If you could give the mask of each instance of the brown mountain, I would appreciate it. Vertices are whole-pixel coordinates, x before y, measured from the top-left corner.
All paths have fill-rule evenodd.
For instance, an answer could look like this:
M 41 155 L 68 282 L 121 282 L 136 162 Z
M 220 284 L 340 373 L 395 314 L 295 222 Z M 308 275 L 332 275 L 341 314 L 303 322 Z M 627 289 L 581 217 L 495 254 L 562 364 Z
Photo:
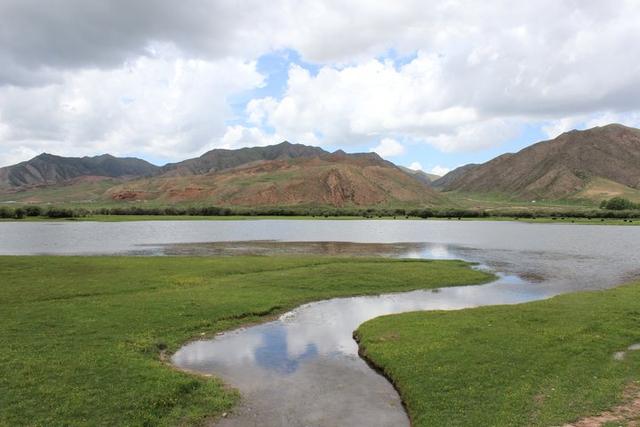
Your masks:
M 617 124 L 611 124 L 582 131 L 573 130 L 562 134 L 555 139 L 541 142 L 528 147 L 515 154 L 504 154 L 484 164 L 468 167 L 464 170 L 456 169 L 439 180 L 444 191 L 454 190 L 468 192 L 501 193 L 520 198 L 539 198 L 558 199 L 570 197 L 589 197 L 596 198 L 614 194 L 621 188 L 631 190 L 640 189 L 640 130 Z
M 444 198 L 423 183 L 402 171 L 392 163 L 384 160 L 374 153 L 348 154 L 341 151 L 330 154 L 322 151 L 319 155 L 303 156 L 251 161 L 234 168 L 203 174 L 193 175 L 166 173 L 160 176 L 128 182 L 114 187 L 107 192 L 107 196 L 114 200 L 151 200 L 169 203 L 184 202 L 204 202 L 218 205 L 235 206 L 324 206 L 421 205 L 434 205 Z M 312 147 L 297 148 L 308 153 Z
M 408 173 L 374 153 L 347 154 L 341 150 L 331 153 L 320 148 L 284 142 L 273 146 L 245 148 L 236 150 L 213 150 L 199 157 L 159 168 L 139 159 L 121 159 L 106 155 L 94 157 L 68 158 L 44 154 L 26 162 L 0 169 L 0 199 L 37 203 L 49 202 L 120 201 L 153 200 L 165 203 L 185 202 L 245 206 L 323 205 L 332 206 L 410 205 L 417 206 L 437 204 L 444 198 L 413 173 Z
M 10 166 L 0 168 L 0 189 L 9 190 L 16 190 L 32 187 L 75 182 L 78 178 L 89 177 L 128 178 L 145 176 L 155 174 L 159 168 L 143 160 L 135 158 L 119 158 L 106 154 L 100 156 L 76 158 L 64 157 L 44 153 L 32 159 Z

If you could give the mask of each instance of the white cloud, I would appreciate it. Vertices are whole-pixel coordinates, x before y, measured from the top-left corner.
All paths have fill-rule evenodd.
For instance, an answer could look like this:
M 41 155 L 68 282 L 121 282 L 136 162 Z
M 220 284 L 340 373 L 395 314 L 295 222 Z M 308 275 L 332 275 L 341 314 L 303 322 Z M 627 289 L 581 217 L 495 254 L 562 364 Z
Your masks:
M 439 133 L 437 136 L 425 138 L 428 142 L 444 152 L 469 151 L 473 151 L 498 146 L 518 135 L 521 123 L 520 120 L 495 118 L 471 123 L 455 127 L 448 132 Z
M 216 141 L 211 148 L 219 148 L 234 149 L 244 147 L 259 146 L 263 146 L 275 144 L 282 142 L 284 140 L 277 135 L 267 134 L 258 128 L 254 127 L 247 127 L 240 125 L 233 126 L 228 126 L 225 133 L 219 142 Z
M 425 171 L 422 166 L 420 162 L 412 162 L 408 167 L 409 169 L 417 171 L 421 171 L 440 176 L 443 176 L 448 173 L 451 169 L 443 166 L 437 165 L 432 168 L 428 171 Z
M 449 168 L 437 165 L 436 164 L 429 172 L 429 173 L 440 176 L 443 176 L 447 174 L 451 169 Z
M 529 2 L 459 0 L 434 2 L 427 7 L 419 0 L 397 2 L 286 0 L 238 2 L 205 2 L 186 0 L 178 6 L 171 0 L 110 1 L 108 7 L 94 2 L 17 0 L 0 1 L 3 30 L 0 36 L 0 165 L 45 150 L 62 154 L 141 153 L 174 160 L 199 153 L 205 147 L 264 144 L 281 138 L 303 143 L 339 146 L 360 145 L 386 138 L 428 143 L 444 151 L 468 151 L 494 147 L 514 137 L 525 123 L 542 123 L 549 137 L 568 129 L 612 120 L 637 125 L 640 106 L 640 50 L 629 47 L 640 45 L 640 2 L 621 0 L 613 7 L 605 2 L 544 0 Z M 263 84 L 254 62 L 261 55 L 287 48 L 321 67 L 317 74 L 292 64 L 284 93 L 249 101 L 245 117 L 235 117 L 227 99 Z M 401 57 L 397 62 L 380 58 Z
M 423 170 L 422 166 L 420 162 L 413 162 L 407 167 L 412 170 L 419 171 Z
M 393 139 L 389 138 L 383 138 L 376 147 L 370 149 L 370 151 L 375 152 L 379 155 L 384 158 L 398 156 L 404 154 L 406 151 L 405 147 L 397 141 Z
M 342 68 L 324 67 L 314 76 L 307 70 L 297 65 L 290 66 L 287 88 L 281 100 L 270 97 L 255 99 L 248 103 L 247 114 L 253 123 L 267 125 L 274 128 L 278 134 L 299 137 L 311 131 L 322 136 L 321 140 L 331 143 L 359 145 L 376 136 L 386 137 L 396 132 L 418 139 L 436 138 L 451 133 L 460 126 L 476 123 L 479 119 L 476 109 L 454 104 L 450 98 L 441 79 L 438 58 L 420 53 L 414 60 L 399 68 L 389 61 L 372 60 L 361 64 Z
M 138 153 L 174 160 L 201 153 L 212 141 L 219 142 L 227 130 L 226 121 L 234 116 L 226 99 L 238 92 L 254 88 L 262 84 L 263 78 L 255 69 L 255 63 L 229 59 L 212 62 L 171 57 L 142 57 L 115 70 L 89 69 L 74 73 L 66 73 L 62 82 L 42 87 L 0 87 L 0 126 L 3 145 L 0 154 L 0 164 L 9 164 L 17 158 L 45 151 L 63 155 L 84 155 L 108 152 L 118 155 Z

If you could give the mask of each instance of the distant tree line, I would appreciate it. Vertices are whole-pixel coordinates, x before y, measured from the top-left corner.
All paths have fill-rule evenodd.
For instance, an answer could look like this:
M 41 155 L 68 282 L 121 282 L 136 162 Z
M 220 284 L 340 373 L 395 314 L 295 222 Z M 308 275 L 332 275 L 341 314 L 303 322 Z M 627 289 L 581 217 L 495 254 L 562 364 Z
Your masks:
M 9 219 L 7 218 L 18 219 L 22 219 L 28 217 L 68 218 L 84 217 L 93 213 L 91 211 L 83 208 L 65 208 L 51 207 L 45 208 L 35 205 L 27 205 L 24 206 L 13 208 L 12 207 L 0 206 L 0 218 Z
M 634 210 L 640 209 L 640 204 L 635 203 L 625 198 L 619 197 L 615 197 L 608 200 L 603 200 L 600 205 L 600 209 L 617 210 Z
M 447 218 L 452 219 L 493 217 L 532 218 L 640 218 L 640 206 L 625 199 L 614 198 L 601 203 L 600 209 L 562 209 L 558 210 L 546 209 L 514 209 L 510 208 L 486 210 L 476 209 L 416 208 L 411 209 L 399 208 L 331 208 L 309 207 L 274 208 L 253 208 L 205 206 L 201 207 L 181 207 L 175 206 L 159 207 L 126 206 L 89 209 L 76 207 L 42 207 L 34 205 L 28 205 L 16 207 L 0 206 L 0 218 L 22 219 L 28 217 L 40 217 L 56 219 L 65 218 L 80 218 L 92 215 L 176 216 L 305 216 L 321 218 L 342 217 L 380 218 L 384 217 L 407 218 Z

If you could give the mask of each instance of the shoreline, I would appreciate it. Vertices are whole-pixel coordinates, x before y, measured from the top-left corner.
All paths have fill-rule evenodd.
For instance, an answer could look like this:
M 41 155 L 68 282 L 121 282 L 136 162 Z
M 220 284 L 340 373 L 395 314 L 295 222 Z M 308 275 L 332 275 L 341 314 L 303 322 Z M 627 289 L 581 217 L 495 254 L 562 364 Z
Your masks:
M 318 216 L 250 215 L 209 216 L 191 215 L 90 215 L 85 217 L 67 218 L 27 217 L 22 219 L 8 218 L 0 218 L 0 223 L 49 222 L 132 222 L 155 221 L 258 221 L 281 220 L 289 220 L 344 221 L 452 221 L 476 221 L 499 222 L 517 222 L 535 224 L 564 224 L 587 225 L 616 225 L 629 226 L 640 225 L 640 218 L 608 218 L 596 217 L 592 218 L 580 217 L 573 218 L 567 217 L 540 217 L 532 218 L 501 216 L 471 217 L 432 217 L 424 218 L 412 216 L 386 216 L 376 217 L 344 216 Z

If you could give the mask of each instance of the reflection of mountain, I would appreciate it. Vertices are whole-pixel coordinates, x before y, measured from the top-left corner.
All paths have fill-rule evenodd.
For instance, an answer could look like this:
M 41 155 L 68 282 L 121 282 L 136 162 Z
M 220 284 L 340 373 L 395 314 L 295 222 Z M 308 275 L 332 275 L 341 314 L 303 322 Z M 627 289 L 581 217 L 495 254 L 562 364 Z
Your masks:
M 256 347 L 254 352 L 256 364 L 266 369 L 275 371 L 281 374 L 289 374 L 296 371 L 301 361 L 314 358 L 318 353 L 317 349 L 314 343 L 307 344 L 305 351 L 293 358 L 289 354 L 287 340 L 287 332 L 283 326 L 278 326 L 264 330 L 262 344 Z
M 376 256 L 408 258 L 459 259 L 463 258 L 449 253 L 445 245 L 437 245 L 422 243 L 366 243 L 344 242 L 287 242 L 262 240 L 264 241 L 241 241 L 167 244 L 162 247 L 162 253 L 166 255 L 213 256 L 252 255 L 289 255 L 294 254 L 338 256 L 363 256 L 367 257 Z

